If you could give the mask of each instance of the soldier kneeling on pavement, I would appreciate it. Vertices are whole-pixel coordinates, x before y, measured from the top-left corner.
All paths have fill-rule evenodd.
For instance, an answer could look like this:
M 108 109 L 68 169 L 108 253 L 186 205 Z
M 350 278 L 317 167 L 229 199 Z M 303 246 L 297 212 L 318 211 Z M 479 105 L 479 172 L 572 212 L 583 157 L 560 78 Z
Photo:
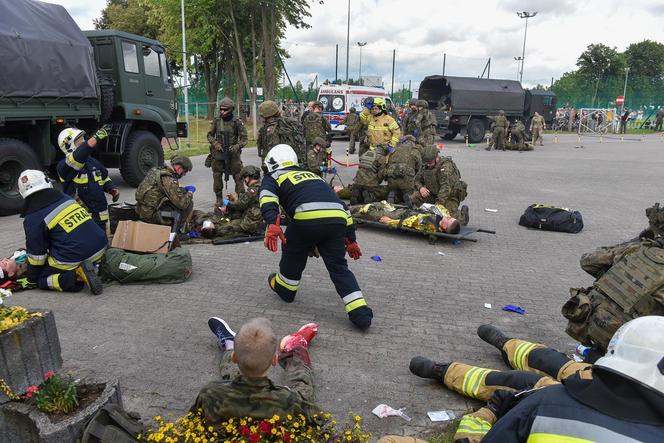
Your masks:
M 535 150 L 533 146 L 525 142 L 525 126 L 521 120 L 516 120 L 510 131 L 511 137 L 511 143 L 507 145 L 507 150 L 526 151 L 530 151 Z
M 389 191 L 387 199 L 388 203 L 402 203 L 411 207 L 411 194 L 415 188 L 415 178 L 421 168 L 422 161 L 420 153 L 416 143 L 416 139 L 411 135 L 407 135 L 402 138 L 394 150 L 388 157 L 385 174 L 387 181 L 387 187 Z
M 328 157 L 331 156 L 331 151 L 326 140 L 320 137 L 314 137 L 311 148 L 307 153 L 307 170 L 316 174 L 322 177 L 326 173 L 328 172 L 328 169 L 333 169 L 328 167 Z
M 540 344 L 506 337 L 501 331 L 490 325 L 483 325 L 477 330 L 480 338 L 500 350 L 504 361 L 515 370 L 503 371 L 473 366 L 458 362 L 438 363 L 424 357 L 414 357 L 409 364 L 411 372 L 420 377 L 437 380 L 450 389 L 468 397 L 489 402 L 486 406 L 462 417 L 453 440 L 458 443 L 495 442 L 505 443 L 528 442 L 659 442 L 664 440 L 664 342 L 664 316 L 645 316 L 626 323 L 614 334 L 605 355 L 593 364 L 575 362 L 562 353 Z
M 173 215 L 177 213 L 180 220 L 176 228 L 179 229 L 191 215 L 193 210 L 193 187 L 180 187 L 179 180 L 192 170 L 193 166 L 189 158 L 182 156 L 176 156 L 171 161 L 171 166 L 155 167 L 150 170 L 135 192 L 136 204 L 136 212 L 142 222 L 171 226 L 175 223 Z
M 426 232 L 442 232 L 450 234 L 459 234 L 461 224 L 454 218 L 449 215 L 449 211 L 441 205 L 436 205 L 424 204 L 419 208 L 415 209 L 411 209 L 400 207 L 396 207 L 386 201 L 374 203 L 362 205 L 355 205 L 350 207 L 351 214 L 354 218 L 372 221 L 391 226 L 405 227 Z
M 246 191 L 238 195 L 232 194 L 222 200 L 222 206 L 218 207 L 218 212 L 206 213 L 199 211 L 194 211 L 193 220 L 193 228 L 201 232 L 202 236 L 206 238 L 228 239 L 259 234 L 262 218 L 259 206 L 259 196 L 261 183 L 260 178 L 260 170 L 255 166 L 250 165 L 244 167 L 240 173 Z
M 81 291 L 86 284 L 94 295 L 102 294 L 103 289 L 101 280 L 97 275 L 97 265 L 102 258 L 107 246 L 106 234 L 92 218 L 90 214 L 72 198 L 53 188 L 52 184 L 42 171 L 34 170 L 25 170 L 20 175 L 18 181 L 18 190 L 25 201 L 21 215 L 25 232 L 28 267 L 26 275 L 29 281 L 41 289 L 72 292 Z
M 423 167 L 415 178 L 415 186 L 417 190 L 410 197 L 413 207 L 419 207 L 424 203 L 439 204 L 443 206 L 449 211 L 450 215 L 456 219 L 464 226 L 468 224 L 469 218 L 468 207 L 464 205 L 459 207 L 467 195 L 467 185 L 461 178 L 459 170 L 451 157 L 440 157 L 437 148 L 432 145 L 425 148 L 422 155 Z
M 303 415 L 309 423 L 313 423 L 314 419 L 322 410 L 314 404 L 314 374 L 308 350 L 309 344 L 318 332 L 318 325 L 314 323 L 306 324 L 296 332 L 285 337 L 278 341 L 272 328 L 270 321 L 264 318 L 256 318 L 244 324 L 236 334 L 221 317 L 213 317 L 208 320 L 208 325 L 216 337 L 218 345 L 222 351 L 221 380 L 211 382 L 202 388 L 190 412 L 196 413 L 201 410 L 208 424 L 213 426 L 232 418 L 270 419 L 275 415 L 282 417 Z M 270 370 L 278 364 L 282 366 L 287 387 L 275 385 L 268 377 Z
M 353 181 L 350 198 L 350 205 L 365 203 L 369 203 L 382 200 L 387 197 L 387 188 L 381 185 L 384 179 L 386 167 L 387 157 L 389 153 L 389 145 L 377 145 L 374 149 L 368 149 L 360 156 L 358 170 Z

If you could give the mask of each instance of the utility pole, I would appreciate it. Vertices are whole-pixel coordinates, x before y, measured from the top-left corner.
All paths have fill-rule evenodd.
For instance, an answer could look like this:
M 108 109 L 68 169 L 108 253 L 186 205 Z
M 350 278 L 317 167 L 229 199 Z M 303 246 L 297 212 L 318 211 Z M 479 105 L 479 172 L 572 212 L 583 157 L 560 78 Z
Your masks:
M 395 63 L 395 59 L 396 51 L 394 48 L 393 52 L 392 69 L 391 94 L 392 95 L 393 95 L 394 89 L 394 79 Z
M 362 79 L 362 48 L 367 45 L 367 42 L 357 42 L 358 47 L 359 45 L 360 50 L 359 69 L 359 76 L 358 80 L 360 85 L 361 85 L 363 84 Z
M 514 60 L 517 61 L 517 70 L 516 77 L 517 81 L 519 79 L 520 67 L 522 59 L 522 57 L 514 57 Z
M 442 74 L 443 76 L 445 75 L 446 63 L 446 53 L 444 53 L 443 64 Z
M 519 77 L 519 81 L 522 82 L 523 73 L 525 61 L 525 51 L 526 45 L 527 31 L 528 19 L 536 16 L 538 12 L 528 12 L 525 11 L 521 12 L 517 12 L 517 14 L 521 19 L 525 18 L 525 25 L 524 38 L 522 55 L 521 60 L 521 68 Z
M 187 131 L 186 144 L 189 148 L 190 145 L 189 130 L 189 112 L 188 105 L 189 107 L 188 94 L 188 75 L 187 64 L 186 41 L 185 19 L 184 0 L 181 0 L 181 11 L 182 33 L 182 46 L 183 68 L 183 87 L 184 95 L 185 117 L 185 121 L 187 125 Z
M 336 48 L 335 65 L 335 75 L 334 84 L 336 84 L 338 79 L 338 44 L 336 44 Z
M 348 83 L 349 77 L 349 44 L 350 22 L 350 5 L 351 1 L 349 0 L 348 1 L 347 23 L 347 41 L 346 62 L 346 84 Z

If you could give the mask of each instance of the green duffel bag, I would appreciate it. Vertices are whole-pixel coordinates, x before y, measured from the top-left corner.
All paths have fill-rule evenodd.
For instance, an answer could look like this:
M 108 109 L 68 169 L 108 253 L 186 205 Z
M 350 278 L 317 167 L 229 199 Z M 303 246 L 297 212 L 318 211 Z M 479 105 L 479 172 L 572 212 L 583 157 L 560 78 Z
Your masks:
M 108 248 L 100 265 L 100 277 L 106 281 L 116 281 L 123 284 L 150 282 L 167 284 L 184 282 L 189 278 L 192 272 L 192 259 L 188 249 L 178 247 L 166 254 L 143 254 L 130 252 L 116 248 Z

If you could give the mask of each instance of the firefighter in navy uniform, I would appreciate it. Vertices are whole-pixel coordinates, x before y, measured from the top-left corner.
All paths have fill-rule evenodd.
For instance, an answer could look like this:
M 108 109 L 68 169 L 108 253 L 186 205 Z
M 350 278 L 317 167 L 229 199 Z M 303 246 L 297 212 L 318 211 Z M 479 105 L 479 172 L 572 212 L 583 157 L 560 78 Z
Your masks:
M 101 163 L 91 155 L 97 144 L 108 137 L 109 126 L 105 126 L 100 129 L 88 140 L 84 140 L 85 131 L 74 128 L 67 128 L 60 132 L 58 139 L 58 144 L 65 156 L 57 165 L 57 171 L 59 178 L 63 185 L 63 192 L 72 197 L 77 197 L 85 206 L 90 213 L 93 219 L 105 233 L 108 219 L 108 206 L 105 193 L 111 194 L 114 203 L 118 201 L 120 193 L 108 176 L 108 171 Z
M 267 172 L 262 182 L 259 199 L 261 211 L 267 226 L 264 243 L 269 250 L 276 252 L 278 248 L 278 239 L 282 239 L 282 253 L 278 273 L 271 274 L 268 279 L 269 287 L 288 303 L 294 300 L 310 251 L 316 249 L 322 258 L 338 293 L 345 305 L 345 309 L 352 323 L 363 330 L 370 326 L 373 314 L 365 300 L 355 277 L 346 264 L 345 253 L 355 260 L 360 259 L 361 251 L 357 242 L 352 218 L 344 205 L 320 176 L 299 167 L 296 153 L 289 145 L 279 144 L 268 151 L 264 162 Z M 280 205 L 292 221 L 288 226 L 284 235 L 279 225 L 280 216 L 279 211 Z
M 106 234 L 91 217 L 87 210 L 70 197 L 55 189 L 41 170 L 25 170 L 19 175 L 18 188 L 21 195 L 25 200 L 22 214 L 28 259 L 27 278 L 41 289 L 74 292 L 80 291 L 84 285 L 89 286 L 93 295 L 101 294 L 103 290 L 102 283 L 96 272 L 96 265 L 101 259 L 107 247 Z

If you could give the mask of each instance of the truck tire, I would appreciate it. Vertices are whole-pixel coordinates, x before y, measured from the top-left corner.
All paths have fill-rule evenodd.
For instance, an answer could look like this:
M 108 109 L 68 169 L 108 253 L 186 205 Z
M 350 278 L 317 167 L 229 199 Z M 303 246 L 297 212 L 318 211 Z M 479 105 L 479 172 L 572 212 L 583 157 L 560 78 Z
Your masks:
M 130 133 L 124 148 L 120 162 L 120 171 L 124 180 L 129 186 L 136 187 L 140 184 L 149 170 L 154 167 L 163 165 L 164 159 L 164 153 L 160 141 L 153 133 L 143 130 L 138 130 Z
M 97 75 L 100 85 L 100 120 L 101 124 L 107 123 L 111 117 L 115 103 L 113 80 L 103 74 L 97 69 Z
M 457 136 L 459 132 L 455 130 L 456 131 L 446 133 L 446 134 L 441 137 L 445 140 L 452 140 Z
M 0 216 L 11 215 L 20 212 L 23 205 L 23 200 L 18 191 L 18 178 L 21 172 L 27 169 L 35 169 L 42 170 L 38 157 L 29 145 L 21 141 L 11 138 L 0 138 Z
M 479 143 L 485 138 L 486 128 L 484 122 L 480 119 L 472 118 L 468 123 L 466 129 L 469 143 Z

